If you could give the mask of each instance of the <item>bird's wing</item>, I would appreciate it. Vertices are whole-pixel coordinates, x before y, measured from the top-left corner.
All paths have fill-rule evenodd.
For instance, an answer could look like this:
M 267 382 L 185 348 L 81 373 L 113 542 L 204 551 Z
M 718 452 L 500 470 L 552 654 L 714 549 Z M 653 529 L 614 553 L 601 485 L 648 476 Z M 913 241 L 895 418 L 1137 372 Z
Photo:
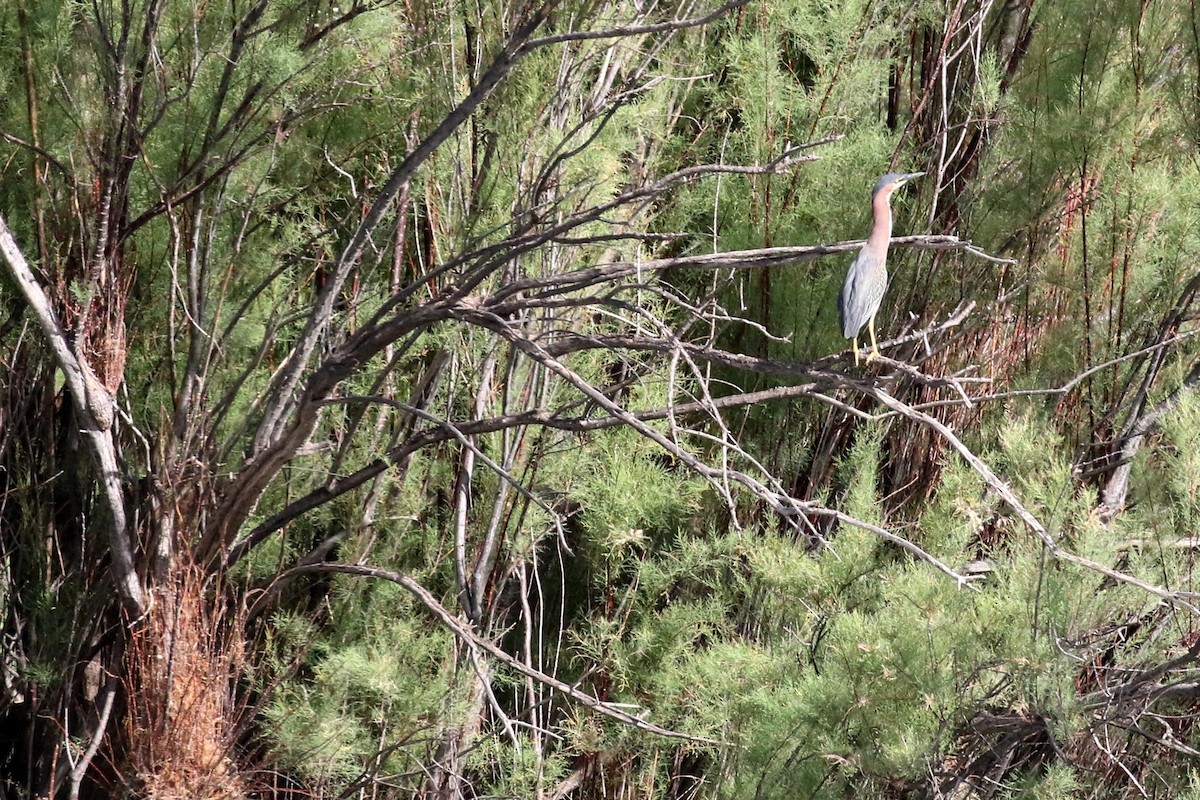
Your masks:
M 866 321 L 856 310 L 860 305 L 859 301 L 862 289 L 857 282 L 863 277 L 855 274 L 860 271 L 862 257 L 861 250 L 848 270 L 846 278 L 838 298 L 839 324 L 845 338 L 850 339 L 855 337 L 861 330 Z

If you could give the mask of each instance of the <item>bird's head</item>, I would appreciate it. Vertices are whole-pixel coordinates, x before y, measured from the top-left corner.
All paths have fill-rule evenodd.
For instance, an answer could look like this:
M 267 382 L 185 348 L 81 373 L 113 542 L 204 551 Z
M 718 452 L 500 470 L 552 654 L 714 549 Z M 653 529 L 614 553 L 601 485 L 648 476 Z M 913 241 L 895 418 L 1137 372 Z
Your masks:
M 907 182 L 924 175 L 924 172 L 906 173 L 897 173 L 893 172 L 885 175 L 879 179 L 873 191 L 873 197 L 881 195 L 888 198 L 894 191 L 902 186 Z

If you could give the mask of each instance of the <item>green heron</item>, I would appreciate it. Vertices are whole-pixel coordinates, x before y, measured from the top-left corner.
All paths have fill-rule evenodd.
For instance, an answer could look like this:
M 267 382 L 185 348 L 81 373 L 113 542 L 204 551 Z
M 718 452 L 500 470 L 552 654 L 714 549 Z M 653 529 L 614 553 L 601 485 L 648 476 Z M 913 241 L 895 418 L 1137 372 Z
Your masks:
M 875 335 L 874 322 L 887 286 L 886 258 L 892 230 L 890 199 L 893 192 L 909 181 L 925 174 L 924 172 L 910 173 L 888 173 L 881 178 L 874 187 L 872 200 L 873 228 L 864 245 L 850 267 L 838 300 L 840 320 L 844 337 L 853 341 L 853 349 L 856 365 L 861 361 L 857 339 L 864 325 L 868 326 L 871 343 L 871 351 L 866 358 L 868 362 L 877 355 L 878 348 Z

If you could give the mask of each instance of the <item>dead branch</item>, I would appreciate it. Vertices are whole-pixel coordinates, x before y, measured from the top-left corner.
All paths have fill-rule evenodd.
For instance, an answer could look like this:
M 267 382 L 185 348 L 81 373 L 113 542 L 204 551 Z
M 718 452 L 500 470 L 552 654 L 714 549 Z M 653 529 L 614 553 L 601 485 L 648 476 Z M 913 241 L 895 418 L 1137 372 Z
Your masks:
M 730 367 L 734 367 L 756 374 L 772 374 L 803 378 L 823 383 L 827 387 L 838 386 L 849 388 L 856 388 L 863 382 L 836 371 L 821 369 L 819 365 L 833 359 L 813 363 L 795 362 L 745 355 L 712 347 L 681 342 L 672 342 L 665 338 L 616 334 L 612 335 L 562 334 L 545 346 L 546 351 L 556 357 L 591 349 L 616 351 L 627 350 L 666 353 L 683 352 L 698 360 Z M 905 363 L 881 357 L 879 362 L 891 368 L 897 373 L 928 386 L 954 388 L 961 391 L 961 383 L 990 383 L 990 378 L 961 376 L 939 377 L 929 375 Z M 836 361 L 848 360 L 846 355 L 838 354 Z
M 861 249 L 865 240 L 850 240 L 826 245 L 777 247 L 682 256 L 633 262 L 614 262 L 553 275 L 524 278 L 507 283 L 486 301 L 498 314 L 510 311 L 501 301 L 513 296 L 540 297 L 545 293 L 573 292 L 621 279 L 678 268 L 694 268 L 712 270 L 755 270 L 801 263 L 822 257 Z M 968 241 L 949 235 L 923 235 L 892 238 L 891 247 L 910 246 L 919 249 L 942 250 L 961 250 L 997 263 L 1009 263 L 1009 260 L 989 255 Z
M 819 516 L 831 517 L 842 523 L 862 529 L 898 546 L 920 560 L 930 564 L 955 581 L 959 588 L 976 588 L 974 583 L 984 576 L 980 575 L 963 574 L 955 570 L 913 542 L 883 528 L 856 518 L 835 509 L 828 509 L 812 504 L 806 503 L 809 513 Z
M 1081 372 L 1059 386 L 1036 389 L 1028 389 L 989 393 L 972 396 L 972 402 L 977 403 L 1026 397 L 1039 397 L 1063 395 L 1069 394 L 1081 385 L 1087 378 L 1112 367 L 1130 362 L 1157 351 L 1184 341 L 1200 334 L 1200 329 L 1184 332 L 1158 343 L 1124 355 L 1111 359 Z M 926 410 L 945 406 L 961 404 L 962 400 L 941 400 L 912 405 L 913 409 Z M 892 342 L 881 342 L 881 349 Z
M 1145 436 L 1156 427 L 1163 417 L 1182 402 L 1200 382 L 1200 361 L 1197 361 L 1179 386 L 1166 398 L 1158 403 L 1145 413 L 1132 419 L 1117 457 L 1117 464 L 1102 493 L 1101 518 L 1109 519 L 1124 507 L 1133 460 Z
M 273 401 L 264 414 L 255 438 L 255 452 L 259 453 L 276 443 L 280 426 L 298 401 L 296 391 L 320 338 L 331 323 L 334 306 L 343 285 L 359 262 L 370 240 L 404 186 L 423 163 L 476 111 L 527 51 L 527 44 L 535 32 L 548 18 L 555 5 L 555 0 L 549 0 L 532 12 L 526 21 L 516 29 L 470 92 L 417 146 L 392 173 L 339 257 L 326 284 L 323 288 L 297 345 L 292 351 L 276 385 Z
M 118 593 L 133 616 L 140 616 L 145 608 L 145 594 L 135 569 L 119 466 L 111 426 L 115 400 L 94 376 L 86 362 L 77 357 L 52 307 L 49 297 L 40 285 L 1 214 L 0 216 L 0 253 L 35 316 L 62 372 L 82 429 L 80 433 L 87 442 L 96 463 L 101 490 L 99 494 L 108 514 L 108 538 L 112 557 L 111 570 Z
M 601 39 L 620 38 L 658 33 L 672 32 L 705 25 L 717 19 L 732 10 L 746 5 L 749 0 L 728 0 L 724 4 L 704 16 L 691 18 L 670 20 L 665 22 L 645 25 L 631 25 L 596 31 L 586 31 L 570 32 L 533 39 L 527 45 L 527 50 L 568 42 Z
M 80 790 L 83 780 L 92 761 L 98 753 L 105 736 L 114 703 L 120 683 L 116 676 L 110 676 L 107 683 L 99 717 L 96 723 L 95 730 L 87 747 L 80 756 L 70 774 L 70 783 L 68 795 L 69 800 L 78 800 Z

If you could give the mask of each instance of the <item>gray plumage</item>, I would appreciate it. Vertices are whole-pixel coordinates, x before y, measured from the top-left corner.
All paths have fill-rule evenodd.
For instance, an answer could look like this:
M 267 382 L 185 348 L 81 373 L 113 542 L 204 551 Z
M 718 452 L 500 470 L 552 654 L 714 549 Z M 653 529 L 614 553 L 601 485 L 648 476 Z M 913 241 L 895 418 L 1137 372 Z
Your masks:
M 887 288 L 886 253 L 879 254 L 863 248 L 852 263 L 838 300 L 840 326 L 846 339 L 854 339 L 877 313 Z
M 887 288 L 886 258 L 891 236 L 892 224 L 890 197 L 893 192 L 907 182 L 924 174 L 924 173 L 889 173 L 880 178 L 874 188 L 872 198 L 873 227 L 864 245 L 849 268 L 838 302 L 840 324 L 844 337 L 853 341 L 855 363 L 859 362 L 858 336 L 864 326 L 868 326 L 871 338 L 872 350 L 867 357 L 868 361 L 876 356 L 878 348 L 875 338 L 874 321 Z

